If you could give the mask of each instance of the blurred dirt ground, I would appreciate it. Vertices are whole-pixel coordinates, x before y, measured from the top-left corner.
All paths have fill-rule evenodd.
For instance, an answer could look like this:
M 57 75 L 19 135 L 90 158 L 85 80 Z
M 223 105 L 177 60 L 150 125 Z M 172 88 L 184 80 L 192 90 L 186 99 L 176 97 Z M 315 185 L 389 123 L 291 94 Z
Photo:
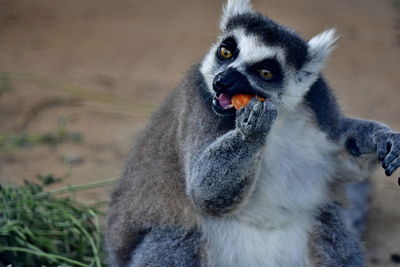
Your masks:
M 33 180 L 36 174 L 51 174 L 64 177 L 64 184 L 80 184 L 117 177 L 120 173 L 130 146 L 139 130 L 143 128 L 150 113 L 179 81 L 188 67 L 204 55 L 218 33 L 217 25 L 222 2 L 218 1 L 157 0 L 135 1 L 90 0 L 82 1 L 40 0 L 0 0 L 0 133 L 18 136 L 22 133 L 38 135 L 57 131 L 62 123 L 67 131 L 80 133 L 84 139 L 79 143 L 68 141 L 56 146 L 39 144 L 24 148 L 15 148 L 0 152 L 0 183 L 19 184 L 25 179 Z M 400 13 L 391 0 L 336 0 L 254 0 L 255 7 L 280 22 L 290 26 L 308 38 L 327 28 L 336 27 L 340 36 L 339 44 L 324 73 L 337 94 L 345 112 L 350 115 L 383 121 L 400 131 L 400 46 L 398 29 Z M 365 241 L 370 266 L 397 266 L 390 259 L 391 254 L 400 252 L 400 211 L 397 204 L 400 200 L 400 188 L 395 179 L 386 178 L 380 168 L 373 178 L 375 186 L 369 228 Z M 80 198 L 89 203 L 107 200 L 110 188 L 85 192 Z

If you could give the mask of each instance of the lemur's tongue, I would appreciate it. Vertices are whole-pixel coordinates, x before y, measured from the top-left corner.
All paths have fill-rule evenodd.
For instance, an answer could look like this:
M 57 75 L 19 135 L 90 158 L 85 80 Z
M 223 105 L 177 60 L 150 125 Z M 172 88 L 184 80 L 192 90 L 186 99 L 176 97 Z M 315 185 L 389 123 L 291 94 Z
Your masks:
M 228 109 L 233 107 L 232 103 L 231 102 L 231 96 L 226 94 L 220 94 L 220 96 L 218 98 L 219 103 L 222 108 L 224 109 Z

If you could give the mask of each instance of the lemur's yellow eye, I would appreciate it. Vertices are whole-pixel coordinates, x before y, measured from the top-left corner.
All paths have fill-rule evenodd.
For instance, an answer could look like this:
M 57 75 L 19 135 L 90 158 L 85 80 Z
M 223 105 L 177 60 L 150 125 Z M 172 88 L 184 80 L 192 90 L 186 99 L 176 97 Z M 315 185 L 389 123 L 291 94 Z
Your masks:
M 274 76 L 272 72 L 266 69 L 259 69 L 258 72 L 261 77 L 266 80 L 272 80 L 270 79 L 274 78 Z
M 233 57 L 233 53 L 225 47 L 223 46 L 221 46 L 219 50 L 219 54 L 224 58 L 227 59 L 231 59 Z

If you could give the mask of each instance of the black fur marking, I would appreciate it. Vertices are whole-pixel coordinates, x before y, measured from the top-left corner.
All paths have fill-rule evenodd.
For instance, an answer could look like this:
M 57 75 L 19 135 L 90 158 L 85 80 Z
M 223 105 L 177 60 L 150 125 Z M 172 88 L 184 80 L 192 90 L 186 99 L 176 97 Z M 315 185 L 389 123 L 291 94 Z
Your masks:
M 340 134 L 339 129 L 339 120 L 341 116 L 340 110 L 335 98 L 331 90 L 321 76 L 311 87 L 305 97 L 305 102 L 308 107 L 313 111 L 316 117 L 318 123 L 321 130 L 328 134 L 331 139 L 337 140 Z
M 247 67 L 247 71 L 252 74 L 256 76 L 261 81 L 267 84 L 273 83 L 277 83 L 281 82 L 283 78 L 282 69 L 279 63 L 276 59 L 266 59 L 251 65 Z M 260 70 L 261 69 L 266 69 L 272 72 L 273 76 L 273 78 L 269 80 L 265 80 L 259 75 L 258 70 Z
M 235 41 L 234 37 L 228 37 L 223 41 L 219 47 L 216 52 L 217 58 L 222 62 L 228 61 L 229 62 L 234 61 L 238 55 L 239 55 L 240 51 L 238 48 L 236 40 Z M 229 59 L 223 58 L 220 54 L 220 48 L 222 47 L 226 47 L 233 55 L 233 57 Z
M 298 69 L 300 69 L 307 60 L 308 52 L 308 48 L 307 43 L 292 30 L 273 21 L 264 15 L 257 13 L 247 13 L 232 17 L 228 22 L 225 29 L 229 31 L 238 28 L 244 28 L 248 34 L 252 34 L 258 36 L 267 46 L 277 46 L 282 47 L 286 52 L 287 61 Z
M 400 255 L 398 254 L 391 254 L 391 255 L 390 257 L 392 262 L 398 264 L 400 264 Z
M 325 224 L 329 224 L 332 219 L 332 214 L 329 212 L 325 210 L 322 210 L 320 214 L 319 213 L 319 218 L 320 222 Z
M 345 146 L 347 151 L 348 151 L 353 155 L 357 157 L 361 156 L 362 153 L 357 145 L 356 140 L 354 138 L 350 138 L 346 141 Z

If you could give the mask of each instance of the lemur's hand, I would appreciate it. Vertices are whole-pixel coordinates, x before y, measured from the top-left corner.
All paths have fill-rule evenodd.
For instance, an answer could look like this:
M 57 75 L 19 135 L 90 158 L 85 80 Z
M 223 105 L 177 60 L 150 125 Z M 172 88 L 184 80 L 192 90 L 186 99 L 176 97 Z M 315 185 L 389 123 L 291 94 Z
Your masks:
M 236 125 L 239 130 L 244 136 L 246 138 L 260 138 L 264 137 L 269 131 L 272 124 L 277 116 L 277 109 L 271 101 L 267 100 L 263 102 L 259 101 L 257 98 L 253 98 L 246 107 L 242 108 L 237 111 Z
M 382 166 L 385 170 L 385 174 L 388 176 L 392 175 L 396 170 L 396 169 L 400 167 L 400 133 L 396 132 L 383 132 L 385 133 L 380 133 L 376 135 L 375 142 L 376 146 L 376 150 L 379 160 L 382 161 Z

